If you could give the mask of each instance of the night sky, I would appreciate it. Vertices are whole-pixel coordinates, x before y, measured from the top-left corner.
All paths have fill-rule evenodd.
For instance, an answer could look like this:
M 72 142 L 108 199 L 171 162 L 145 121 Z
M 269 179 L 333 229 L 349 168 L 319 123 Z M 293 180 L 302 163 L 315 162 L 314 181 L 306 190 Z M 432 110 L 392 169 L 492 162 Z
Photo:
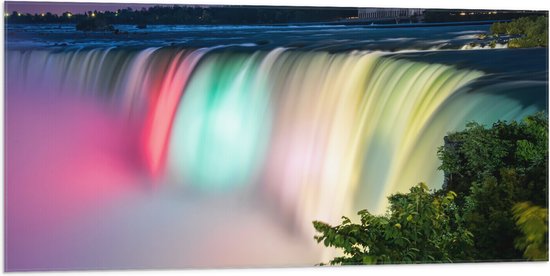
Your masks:
M 125 8 L 130 7 L 133 9 L 137 9 L 146 8 L 159 5 L 160 4 L 146 4 L 124 3 L 79 3 L 63 2 L 65 3 L 57 2 L 27 2 L 5 1 L 5 11 L 9 13 L 16 11 L 25 14 L 25 13 L 36 14 L 50 12 L 54 14 L 61 14 L 68 11 L 75 14 L 83 13 L 89 11 L 114 11 Z

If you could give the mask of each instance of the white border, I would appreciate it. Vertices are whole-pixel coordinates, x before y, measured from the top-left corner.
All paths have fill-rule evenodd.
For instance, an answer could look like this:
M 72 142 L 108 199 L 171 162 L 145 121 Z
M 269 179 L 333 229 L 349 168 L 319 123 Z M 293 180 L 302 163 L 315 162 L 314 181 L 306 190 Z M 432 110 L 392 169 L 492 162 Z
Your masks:
M 156 271 L 138 270 L 116 271 L 63 272 L 63 275 L 91 275 L 95 274 L 110 275 L 179 275 L 183 274 L 188 275 L 278 275 L 282 274 L 289 275 L 341 275 L 362 275 L 375 274 L 408 276 L 413 275 L 458 275 L 462 276 L 475 275 L 544 275 L 540 272 L 550 272 L 550 262 L 539 262 L 537 263 L 509 263 L 433 265 L 398 265 L 358 267 L 325 267 L 270 269 L 236 269 L 214 270 L 166 270 Z M 420 8 L 501 9 L 524 10 L 549 10 L 550 1 L 525 0 L 517 1 L 493 0 L 463 0 L 459 1 L 431 0 L 417 0 L 413 1 L 395 0 L 280 0 L 151 0 L 118 0 L 114 1 L 100 0 L 85 1 L 79 0 L 66 1 L 60 0 L 50 0 L 46 2 L 73 2 L 130 3 L 153 4 L 201 4 L 232 5 L 293 6 L 365 7 L 389 7 Z M 3 95 L 0 99 L 0 120 L 2 135 L 0 139 L 0 157 L 0 171 L 3 185 L 4 167 L 4 99 Z M 0 242 L 2 249 L 0 257 L 3 272 L 4 264 L 4 219 L 2 219 L 2 226 L 0 232 Z M 0 56 L 0 64 L 4 64 L 4 23 L 2 19 L 0 30 L 2 52 Z M 4 91 L 4 66 L 0 70 L 0 82 Z M 4 211 L 4 189 L 2 189 L 0 198 L 3 217 Z M 23 275 L 42 275 L 45 273 L 33 272 Z M 2 5 L 0 9 L 4 14 L 4 0 L 2 0 Z M 21 2 L 33 2 L 26 0 L 20 1 Z

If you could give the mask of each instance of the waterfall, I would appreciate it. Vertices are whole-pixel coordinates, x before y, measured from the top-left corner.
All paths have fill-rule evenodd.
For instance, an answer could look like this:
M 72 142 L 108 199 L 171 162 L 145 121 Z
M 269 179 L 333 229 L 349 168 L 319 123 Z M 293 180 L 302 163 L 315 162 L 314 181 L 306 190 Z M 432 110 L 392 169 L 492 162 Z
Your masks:
M 384 213 L 387 195 L 406 190 L 422 180 L 434 188 L 442 185 L 442 173 L 437 171 L 438 161 L 436 152 L 447 132 L 461 129 L 470 119 L 489 124 L 499 119 L 510 120 L 519 119 L 538 110 L 535 105 L 524 105 L 511 97 L 474 90 L 470 85 L 486 73 L 476 70 L 460 69 L 447 65 L 416 62 L 388 57 L 385 53 L 356 51 L 333 53 L 318 51 L 307 52 L 280 48 L 269 51 L 246 51 L 231 49 L 187 49 L 165 48 L 131 49 L 109 48 L 105 49 L 78 49 L 62 51 L 36 50 L 9 50 L 7 56 L 7 94 L 46 95 L 50 97 L 81 97 L 97 100 L 122 117 L 141 126 L 141 155 L 155 186 L 167 185 L 202 193 L 222 194 L 246 190 L 274 205 L 292 224 L 306 235 L 313 236 L 312 219 L 338 223 L 342 215 L 353 216 L 358 210 L 367 208 L 374 213 Z

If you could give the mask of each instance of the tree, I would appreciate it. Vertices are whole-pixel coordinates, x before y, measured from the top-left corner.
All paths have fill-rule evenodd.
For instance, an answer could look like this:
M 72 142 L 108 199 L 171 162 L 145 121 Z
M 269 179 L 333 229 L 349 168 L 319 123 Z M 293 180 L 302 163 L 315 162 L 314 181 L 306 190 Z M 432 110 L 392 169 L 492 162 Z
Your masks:
M 512 208 L 518 202 L 530 201 L 539 206 L 547 206 L 548 130 L 548 119 L 546 114 L 541 112 L 526 118 L 521 122 L 497 122 L 490 128 L 471 122 L 464 131 L 449 134 L 445 139 L 445 145 L 439 149 L 438 155 L 442 162 L 440 169 L 445 172 L 444 191 L 456 191 L 461 199 L 456 202 L 464 212 L 465 225 L 474 234 L 474 249 L 471 255 L 478 260 L 516 260 L 523 259 L 523 249 L 516 247 L 514 241 L 522 235 L 520 227 L 517 227 Z
M 529 17 L 523 17 L 515 19 L 508 23 L 503 23 L 497 22 L 492 25 L 490 30 L 493 35 L 508 35 L 517 36 L 510 39 L 509 42 L 508 47 L 513 48 L 538 47 L 548 47 L 548 16 L 531 16 Z
M 522 232 L 522 235 L 515 239 L 515 244 L 516 248 L 523 251 L 523 256 L 530 260 L 543 260 L 548 261 L 548 209 L 536 206 L 529 202 L 521 202 L 514 205 L 513 209 L 514 217 L 516 224 Z
M 312 222 L 316 230 L 320 235 L 314 236 L 318 243 L 323 242 L 325 246 L 343 249 L 345 256 L 337 257 L 330 261 L 330 265 L 401 263 L 419 263 L 452 262 L 471 260 L 468 253 L 472 245 L 472 235 L 464 226 L 464 222 L 455 202 L 456 193 L 450 191 L 445 194 L 430 192 L 423 182 L 410 189 L 408 194 L 396 194 L 389 197 L 389 210 L 385 215 L 377 216 L 370 214 L 366 209 L 359 212 L 361 224 L 354 224 L 348 217 L 342 217 L 342 224 L 337 226 L 331 226 L 323 222 L 316 221 Z
M 464 131 L 452 133 L 445 137 L 445 145 L 439 148 L 438 156 L 442 163 L 439 169 L 445 171 L 445 178 L 444 189 L 454 191 L 464 196 L 470 193 L 471 183 L 480 183 L 493 176 L 498 180 L 511 173 L 515 173 L 522 183 L 518 183 L 520 196 L 526 199 L 533 196 L 535 204 L 542 204 L 546 202 L 547 181 L 547 166 L 548 150 L 547 146 L 548 136 L 548 117 L 543 111 L 531 116 L 526 117 L 522 122 L 514 122 L 498 121 L 490 128 L 486 128 L 482 125 L 474 122 L 469 123 Z

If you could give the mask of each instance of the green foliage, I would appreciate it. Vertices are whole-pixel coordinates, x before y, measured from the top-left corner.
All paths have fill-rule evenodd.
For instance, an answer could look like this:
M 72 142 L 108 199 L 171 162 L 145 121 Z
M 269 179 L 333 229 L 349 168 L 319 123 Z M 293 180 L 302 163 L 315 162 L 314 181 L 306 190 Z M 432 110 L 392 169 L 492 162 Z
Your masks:
M 502 23 L 498 22 L 493 24 L 490 29 L 491 33 L 494 35 L 506 35 L 519 36 L 509 40 L 508 48 L 544 47 L 548 46 L 548 16 L 533 16 L 531 17 L 524 17 L 515 19 L 508 23 Z
M 457 192 L 463 200 L 457 202 L 464 212 L 465 224 L 474 236 L 475 250 L 471 252 L 474 258 L 482 260 L 521 259 L 523 255 L 520 249 L 514 246 L 514 240 L 521 235 L 513 217 L 512 208 L 517 202 L 530 201 L 545 207 L 547 203 L 548 118 L 546 114 L 538 113 L 528 117 L 522 122 L 498 122 L 488 129 L 476 123 L 468 124 L 466 130 L 450 134 L 445 139 L 446 144 L 438 150 L 438 154 L 443 163 L 440 167 L 446 174 L 444 190 Z
M 548 137 L 548 119 L 545 113 L 541 112 L 526 118 L 521 122 L 513 122 L 509 123 L 501 121 L 496 122 L 490 129 L 476 123 L 469 123 L 464 131 L 452 133 L 445 137 L 445 145 L 438 150 L 438 155 L 442 163 L 439 169 L 445 171 L 445 189 L 454 191 L 462 195 L 469 194 L 472 183 L 481 183 L 493 177 L 499 181 L 511 173 L 517 174 L 517 180 L 521 182 L 517 188 L 521 190 L 530 190 L 520 196 L 526 198 L 534 195 L 536 204 L 541 204 L 546 201 L 546 174 L 548 151 L 547 145 Z
M 514 205 L 513 209 L 514 219 L 516 220 L 516 224 L 523 234 L 517 238 L 516 237 L 515 244 L 516 248 L 523 251 L 523 256 L 528 259 L 533 260 L 548 260 L 548 209 L 536 206 L 529 202 L 521 202 Z
M 479 183 L 473 183 L 471 189 L 471 193 L 465 197 L 465 202 L 463 206 L 465 223 L 474 236 L 475 249 L 471 253 L 474 258 L 480 260 L 501 260 L 505 259 L 512 260 L 521 258 L 521 252 L 515 249 L 513 241 L 520 234 L 515 228 L 511 213 L 511 207 L 515 202 L 514 186 L 517 180 L 513 171 L 508 171 L 505 180 L 499 182 L 495 177 L 488 177 Z
M 409 193 L 389 196 L 390 207 L 387 214 L 382 216 L 375 216 L 364 210 L 359 212 L 361 223 L 357 224 L 351 222 L 349 218 L 343 216 L 341 225 L 333 226 L 318 221 L 312 222 L 319 235 L 314 236 L 318 243 L 323 242 L 325 246 L 343 249 L 344 256 L 334 258 L 329 264 L 341 264 L 346 265 L 361 264 L 406 263 L 420 263 L 451 262 L 469 260 L 468 254 L 473 243 L 471 234 L 464 226 L 463 219 L 455 202 L 456 193 L 452 192 L 441 195 L 429 191 L 425 184 L 421 183 L 411 188 Z

